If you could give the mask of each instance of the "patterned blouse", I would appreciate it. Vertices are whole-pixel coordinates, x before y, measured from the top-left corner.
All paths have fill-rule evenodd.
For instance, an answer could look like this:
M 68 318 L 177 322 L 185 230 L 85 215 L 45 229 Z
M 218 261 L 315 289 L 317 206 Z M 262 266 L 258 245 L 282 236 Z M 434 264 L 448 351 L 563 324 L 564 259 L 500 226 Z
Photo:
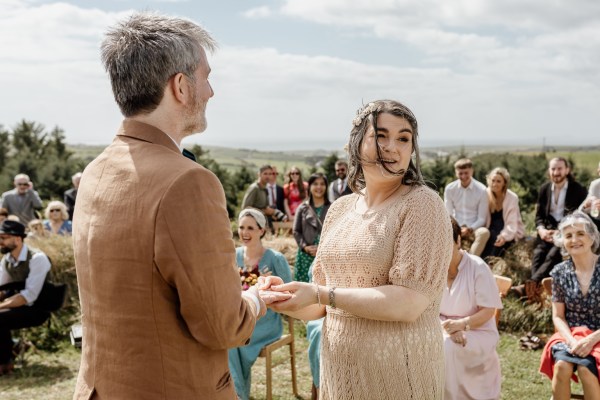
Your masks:
M 552 302 L 565 303 L 565 317 L 570 328 L 582 326 L 586 326 L 593 331 L 600 329 L 600 258 L 596 264 L 587 294 L 583 296 L 579 283 L 577 279 L 573 262 L 569 259 L 555 266 L 550 274 L 553 278 L 552 291 Z

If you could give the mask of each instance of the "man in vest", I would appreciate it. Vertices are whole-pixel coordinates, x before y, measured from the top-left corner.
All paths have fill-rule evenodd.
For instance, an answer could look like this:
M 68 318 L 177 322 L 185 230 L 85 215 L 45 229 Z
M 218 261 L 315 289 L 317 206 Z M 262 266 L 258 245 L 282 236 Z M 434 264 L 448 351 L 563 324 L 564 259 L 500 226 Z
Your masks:
M 0 226 L 0 252 L 4 255 L 0 262 L 0 375 L 7 374 L 13 369 L 12 356 L 12 350 L 13 344 L 11 334 L 11 330 L 40 325 L 49 318 L 49 312 L 38 308 L 32 305 L 39 295 L 51 266 L 50 262 L 47 256 L 41 252 L 29 249 L 23 241 L 26 236 L 25 231 L 25 226 L 19 222 L 5 219 Z M 18 282 L 24 282 L 24 288 L 20 290 L 3 290 Z

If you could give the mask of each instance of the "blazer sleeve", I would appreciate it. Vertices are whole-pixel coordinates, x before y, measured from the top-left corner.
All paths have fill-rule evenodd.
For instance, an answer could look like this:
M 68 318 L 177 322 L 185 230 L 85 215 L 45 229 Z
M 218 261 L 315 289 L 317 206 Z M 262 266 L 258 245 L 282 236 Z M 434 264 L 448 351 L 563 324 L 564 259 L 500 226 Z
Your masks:
M 157 214 L 154 251 L 156 266 L 166 282 L 175 289 L 179 298 L 179 311 L 192 336 L 206 347 L 213 349 L 224 349 L 247 344 L 255 327 L 257 310 L 252 301 L 242 297 L 239 276 L 235 261 L 235 249 L 226 207 L 224 191 L 215 174 L 199 166 L 186 171 L 172 183 L 161 200 Z
M 547 218 L 547 214 L 548 188 L 551 187 L 547 184 L 543 184 L 538 195 L 538 200 L 536 206 L 536 213 L 535 222 L 536 228 L 540 226 L 546 226 Z
M 297 244 L 298 244 L 299 250 L 302 250 L 307 244 L 303 237 L 303 223 L 306 205 L 302 204 L 297 208 L 296 212 L 293 227 L 293 234 Z

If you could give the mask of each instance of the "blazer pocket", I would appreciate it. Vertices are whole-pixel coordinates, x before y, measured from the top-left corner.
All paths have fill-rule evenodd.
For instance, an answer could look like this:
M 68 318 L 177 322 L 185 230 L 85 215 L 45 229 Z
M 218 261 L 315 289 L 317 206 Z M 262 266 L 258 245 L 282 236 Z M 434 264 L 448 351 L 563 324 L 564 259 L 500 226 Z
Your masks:
M 227 371 L 219 380 L 217 384 L 216 389 L 217 392 L 227 388 L 231 385 L 231 375 L 229 371 Z

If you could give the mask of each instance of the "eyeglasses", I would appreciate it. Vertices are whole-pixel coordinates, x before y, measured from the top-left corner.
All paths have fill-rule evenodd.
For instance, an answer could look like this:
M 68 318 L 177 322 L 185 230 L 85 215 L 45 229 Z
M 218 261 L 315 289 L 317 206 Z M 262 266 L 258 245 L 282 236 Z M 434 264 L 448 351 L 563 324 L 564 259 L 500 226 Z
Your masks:
M 62 210 L 58 209 L 52 209 L 48 211 L 52 212 L 59 212 Z
M 347 170 L 345 169 L 335 169 L 335 172 L 344 172 Z
M 298 172 L 290 172 L 290 175 L 300 175 L 300 173 Z
M 29 186 L 29 183 L 17 183 L 17 186 Z

